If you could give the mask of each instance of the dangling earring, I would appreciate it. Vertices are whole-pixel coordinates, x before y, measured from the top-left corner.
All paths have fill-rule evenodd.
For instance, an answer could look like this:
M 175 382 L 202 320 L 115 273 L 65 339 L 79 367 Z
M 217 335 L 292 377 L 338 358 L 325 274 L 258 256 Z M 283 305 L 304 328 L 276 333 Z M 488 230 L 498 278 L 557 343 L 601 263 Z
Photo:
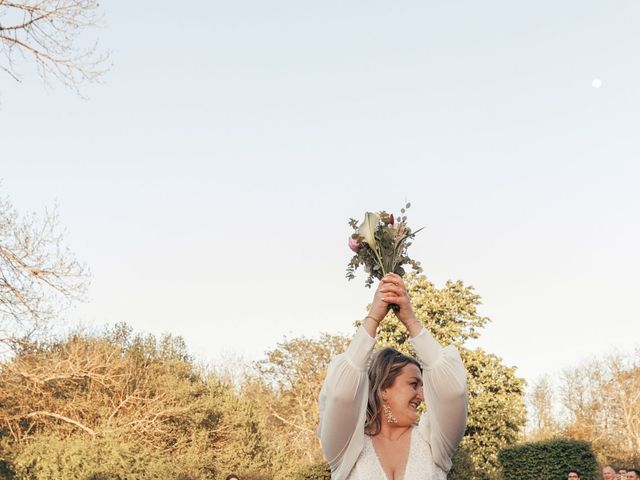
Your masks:
M 388 423 L 392 423 L 394 424 L 398 423 L 398 422 L 390 408 L 387 404 L 383 402 L 383 408 L 384 414 Z

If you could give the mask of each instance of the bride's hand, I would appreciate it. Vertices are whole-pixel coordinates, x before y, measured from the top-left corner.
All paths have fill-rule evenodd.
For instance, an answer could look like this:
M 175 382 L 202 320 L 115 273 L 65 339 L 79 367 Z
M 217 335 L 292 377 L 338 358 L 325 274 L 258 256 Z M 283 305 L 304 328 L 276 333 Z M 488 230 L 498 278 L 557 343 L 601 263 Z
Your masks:
M 385 286 L 384 279 L 380 281 L 373 298 L 369 312 L 367 316 L 378 324 L 379 324 L 389 311 L 390 305 L 383 300 L 384 295 L 383 290 Z
M 401 276 L 391 273 L 384 276 L 376 293 L 381 295 L 381 300 L 388 305 L 394 304 L 399 307 L 395 313 L 399 320 L 408 328 L 412 325 L 418 322 L 412 307 L 411 302 L 404 283 Z

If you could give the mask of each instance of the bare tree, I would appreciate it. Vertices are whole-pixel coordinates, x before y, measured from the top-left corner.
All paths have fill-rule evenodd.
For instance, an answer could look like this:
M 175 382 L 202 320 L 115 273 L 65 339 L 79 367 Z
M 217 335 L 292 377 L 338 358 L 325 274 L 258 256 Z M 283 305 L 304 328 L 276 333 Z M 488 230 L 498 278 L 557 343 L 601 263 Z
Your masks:
M 601 452 L 608 461 L 618 461 L 631 462 L 637 460 L 637 453 L 640 449 L 640 351 L 636 351 L 635 355 L 624 356 L 620 355 L 610 355 L 601 360 L 593 360 L 578 367 L 564 371 L 561 387 L 562 401 L 569 420 L 564 433 L 571 438 L 585 439 L 593 442 L 595 448 Z
M 50 77 L 54 77 L 68 87 L 78 92 L 78 87 L 84 82 L 97 80 L 107 69 L 108 53 L 100 54 L 95 46 L 81 47 L 79 39 L 80 33 L 90 27 L 97 25 L 100 18 L 98 0 L 0 0 L 0 69 L 20 82 L 20 76 L 15 66 L 17 58 L 30 59 L 34 61 L 42 78 L 47 84 Z
M 543 376 L 536 381 L 533 385 L 527 399 L 530 409 L 530 434 L 531 440 L 537 441 L 552 438 L 559 433 L 559 423 L 554 413 L 554 396 L 553 387 L 548 376 Z
M 64 308 L 72 301 L 83 297 L 88 283 L 88 274 L 86 269 L 64 245 L 56 212 L 46 212 L 41 219 L 34 215 L 21 218 L 9 200 L 0 197 L 0 343 L 11 344 L 30 335 Z

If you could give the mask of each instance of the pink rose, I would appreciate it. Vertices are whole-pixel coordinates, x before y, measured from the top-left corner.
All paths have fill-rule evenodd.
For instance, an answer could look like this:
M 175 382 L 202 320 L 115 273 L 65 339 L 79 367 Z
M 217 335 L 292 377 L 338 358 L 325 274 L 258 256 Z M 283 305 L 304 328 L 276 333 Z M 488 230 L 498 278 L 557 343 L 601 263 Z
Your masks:
M 348 243 L 349 247 L 353 252 L 358 253 L 362 245 L 361 244 L 358 238 L 354 238 L 354 236 L 350 236 L 348 240 Z

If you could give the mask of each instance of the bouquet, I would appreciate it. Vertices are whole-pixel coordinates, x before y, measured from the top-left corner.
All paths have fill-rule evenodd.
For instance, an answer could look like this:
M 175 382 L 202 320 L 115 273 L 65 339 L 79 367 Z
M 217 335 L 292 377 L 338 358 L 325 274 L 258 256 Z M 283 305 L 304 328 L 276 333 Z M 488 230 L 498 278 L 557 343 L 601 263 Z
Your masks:
M 349 237 L 348 242 L 350 248 L 355 254 L 348 264 L 346 276 L 348 280 L 354 279 L 356 270 L 362 265 L 368 274 L 365 285 L 370 288 L 375 278 L 380 279 L 388 273 L 395 273 L 402 276 L 406 273 L 403 266 L 409 264 L 416 273 L 422 273 L 420 263 L 410 258 L 407 254 L 407 250 L 413 238 L 422 228 L 413 232 L 407 225 L 406 210 L 412 205 L 408 203 L 400 210 L 401 216 L 396 219 L 394 215 L 383 211 L 376 213 L 366 212 L 363 222 L 358 224 L 357 220 L 350 218 L 349 225 L 354 229 L 354 233 Z

